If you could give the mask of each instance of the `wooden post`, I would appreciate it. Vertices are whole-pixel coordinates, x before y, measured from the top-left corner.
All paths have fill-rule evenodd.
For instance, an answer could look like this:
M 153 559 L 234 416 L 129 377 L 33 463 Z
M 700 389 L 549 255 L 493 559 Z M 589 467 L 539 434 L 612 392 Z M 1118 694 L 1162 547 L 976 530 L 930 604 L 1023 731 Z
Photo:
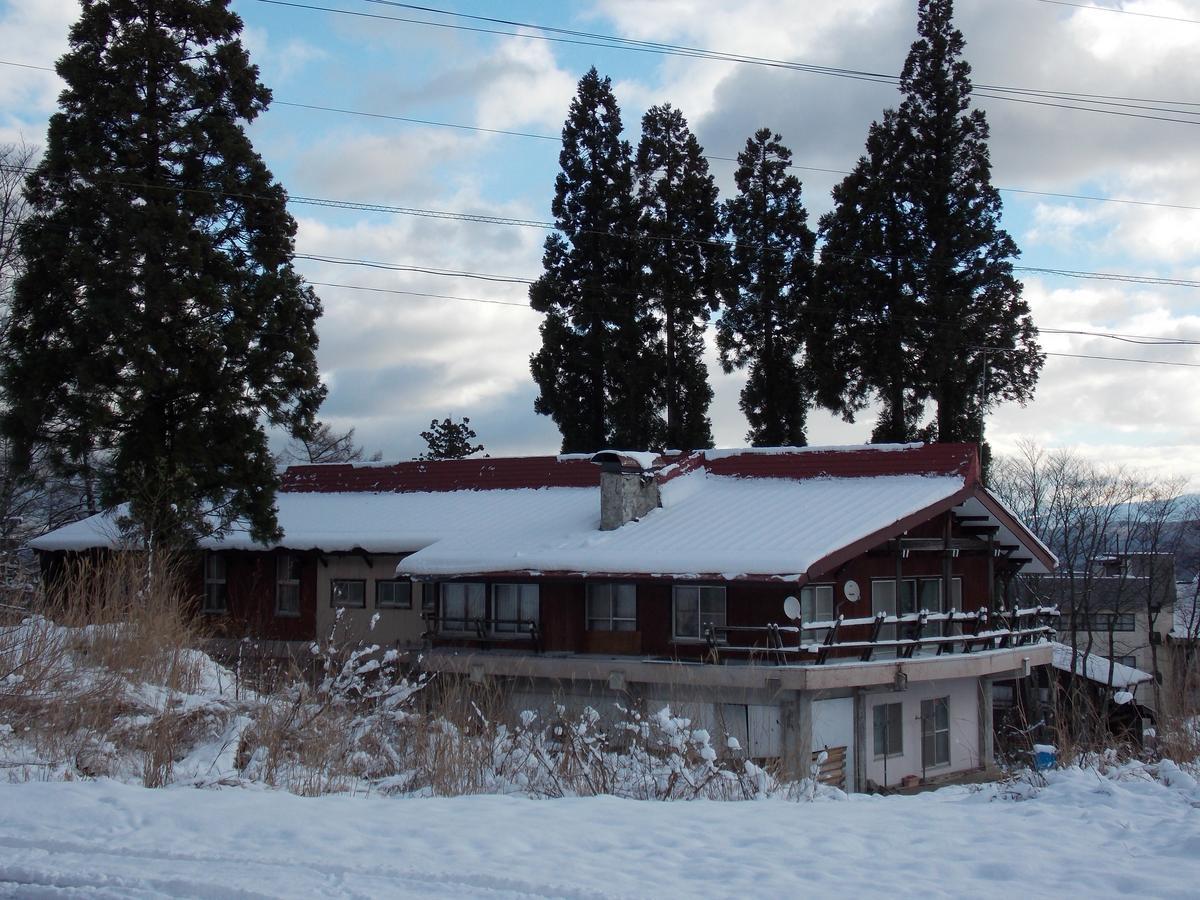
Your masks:
M 810 692 L 796 691 L 783 694 L 780 701 L 780 716 L 783 774 L 786 779 L 799 780 L 811 777 L 812 751 L 812 696 Z
M 951 610 L 953 577 L 952 574 L 952 555 L 951 546 L 953 530 L 953 513 L 946 513 L 946 522 L 944 532 L 944 543 L 942 573 L 942 596 L 940 612 L 945 613 Z M 945 636 L 951 633 L 944 622 L 937 630 L 938 635 Z
M 989 612 L 993 612 L 997 609 L 995 591 L 995 562 L 994 533 L 989 531 L 987 535 L 987 576 L 988 604 Z

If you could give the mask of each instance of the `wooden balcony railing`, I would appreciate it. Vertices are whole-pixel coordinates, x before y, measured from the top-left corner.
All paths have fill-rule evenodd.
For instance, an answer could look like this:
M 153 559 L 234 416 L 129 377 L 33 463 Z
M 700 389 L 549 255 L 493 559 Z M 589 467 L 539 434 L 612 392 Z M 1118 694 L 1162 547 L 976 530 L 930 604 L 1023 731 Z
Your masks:
M 443 617 L 435 613 L 425 613 L 422 617 L 426 624 L 423 640 L 437 637 L 486 642 L 498 642 L 519 641 L 527 639 L 532 640 L 534 652 L 540 653 L 542 648 L 539 622 L 531 619 L 508 619 L 489 617 Z
M 871 617 L 850 619 L 840 616 L 835 620 L 786 625 L 772 623 L 762 626 L 706 625 L 705 634 L 708 650 L 705 660 L 719 663 L 723 657 L 734 656 L 759 657 L 781 665 L 809 663 L 824 664 L 831 656 L 846 657 L 845 651 L 858 651 L 859 661 L 869 662 L 877 650 L 895 649 L 897 658 L 912 658 L 918 649 L 937 647 L 937 655 L 954 653 L 956 647 L 963 653 L 1020 646 L 1053 639 L 1059 614 L 1057 607 L 1038 606 L 999 611 L 991 615 L 984 608 L 976 612 L 917 613 L 894 616 L 881 613 Z M 845 639 L 845 629 L 869 627 L 869 638 Z M 825 631 L 824 637 L 816 641 L 805 641 L 805 632 Z M 881 638 L 885 628 L 895 626 L 896 638 Z M 762 635 L 748 643 L 733 640 L 744 635 Z M 938 633 L 928 632 L 935 625 Z

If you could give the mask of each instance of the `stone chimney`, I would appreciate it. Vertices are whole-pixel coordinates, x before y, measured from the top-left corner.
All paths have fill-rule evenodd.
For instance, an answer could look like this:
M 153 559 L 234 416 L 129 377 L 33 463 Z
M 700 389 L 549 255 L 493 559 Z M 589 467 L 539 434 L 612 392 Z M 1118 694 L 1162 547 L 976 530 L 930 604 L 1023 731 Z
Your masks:
M 614 451 L 603 451 L 592 456 L 592 461 L 602 467 L 600 482 L 601 494 L 601 530 L 614 530 L 631 521 L 637 520 L 660 505 L 659 488 L 651 469 L 656 459 L 655 454 Z

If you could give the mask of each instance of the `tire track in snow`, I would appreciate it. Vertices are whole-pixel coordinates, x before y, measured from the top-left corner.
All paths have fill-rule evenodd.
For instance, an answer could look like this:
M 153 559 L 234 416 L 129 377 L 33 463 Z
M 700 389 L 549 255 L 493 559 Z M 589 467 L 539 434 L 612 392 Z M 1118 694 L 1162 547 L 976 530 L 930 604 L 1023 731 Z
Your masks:
M 11 885 L 23 888 L 16 896 L 31 896 L 28 889 L 37 885 L 54 891 L 43 896 L 64 896 L 61 890 L 85 892 L 68 896 L 97 896 L 93 891 L 119 887 L 115 897 L 132 897 L 131 891 L 148 890 L 147 897 L 177 897 L 232 898 L 236 900 L 267 900 L 296 896 L 295 877 L 310 873 L 308 889 L 350 897 L 403 896 L 409 887 L 421 887 L 420 896 L 462 897 L 465 890 L 475 895 L 522 898 L 568 898 L 572 900 L 615 900 L 626 895 L 596 892 L 561 883 L 549 884 L 499 876 L 433 872 L 389 866 L 351 866 L 292 858 L 280 859 L 234 854 L 225 856 L 153 851 L 52 840 L 27 840 L 0 836 L 0 854 L 5 849 L 46 856 L 41 866 L 28 859 L 8 864 L 0 858 L 0 888 Z M 104 858 L 212 867 L 215 879 L 138 877 L 113 873 L 90 879 L 74 873 L 98 870 Z M 238 874 L 263 884 L 279 884 L 282 890 L 269 893 L 229 887 L 229 872 L 236 868 Z M 355 881 L 380 882 L 377 886 L 356 889 Z

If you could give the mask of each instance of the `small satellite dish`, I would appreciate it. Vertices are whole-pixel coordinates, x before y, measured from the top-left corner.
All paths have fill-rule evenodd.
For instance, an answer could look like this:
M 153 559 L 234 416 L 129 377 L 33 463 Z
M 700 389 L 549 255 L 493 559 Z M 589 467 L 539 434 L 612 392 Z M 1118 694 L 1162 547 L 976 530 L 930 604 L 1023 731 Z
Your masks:
M 794 596 L 788 596 L 784 601 L 783 608 L 788 619 L 795 620 L 800 620 L 802 613 L 802 608 L 799 600 Z
M 856 581 L 852 580 L 848 580 L 844 586 L 844 593 L 846 600 L 852 603 L 859 601 L 861 595 L 860 588 Z

